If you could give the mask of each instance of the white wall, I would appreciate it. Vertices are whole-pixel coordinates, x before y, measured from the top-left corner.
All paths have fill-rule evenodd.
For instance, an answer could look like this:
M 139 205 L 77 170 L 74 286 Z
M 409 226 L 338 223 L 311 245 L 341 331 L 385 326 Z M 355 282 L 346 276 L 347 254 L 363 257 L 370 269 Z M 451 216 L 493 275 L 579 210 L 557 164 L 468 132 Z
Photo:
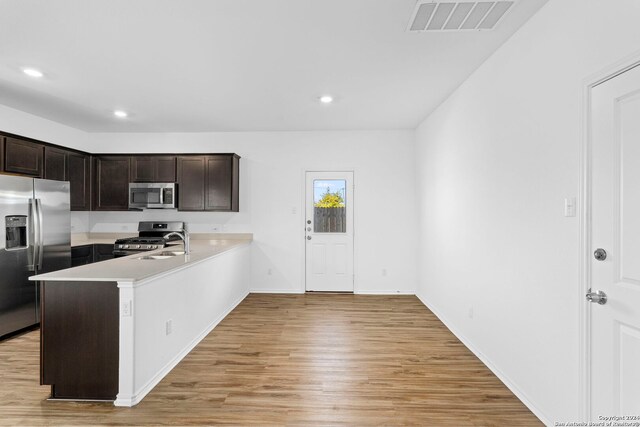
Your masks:
M 0 128 L 2 131 L 36 139 L 47 142 L 81 150 L 87 151 L 87 142 L 89 138 L 86 132 L 57 123 L 28 113 L 0 105 Z
M 302 291 L 304 270 L 303 209 L 303 170 L 354 170 L 355 174 L 356 292 L 389 292 L 414 293 L 416 281 L 416 231 L 415 178 L 413 165 L 414 149 L 414 131 L 372 131 L 368 132 L 298 132 L 154 134 L 142 133 L 118 134 L 113 133 L 93 134 L 91 152 L 235 152 L 241 156 L 240 213 L 124 212 L 90 212 L 89 227 L 91 232 L 108 232 L 135 231 L 138 220 L 179 218 L 187 221 L 194 232 L 211 232 L 216 226 L 222 231 L 255 233 L 252 248 L 252 289 L 258 291 Z M 73 223 L 82 224 L 81 213 Z M 382 276 L 382 269 L 387 269 L 387 276 Z
M 137 283 L 118 283 L 119 289 L 120 306 L 131 304 L 132 316 L 121 316 L 120 333 L 120 344 L 119 391 L 115 406 L 131 406 L 137 403 L 237 305 L 247 296 L 249 289 L 250 244 L 244 244 L 214 257 L 180 270 L 171 272 L 164 276 Z M 172 334 L 166 334 L 166 323 L 170 319 L 172 324 Z
M 635 0 L 598 1 L 552 0 L 470 77 L 444 104 L 421 124 L 417 131 L 417 168 L 420 218 L 419 295 L 432 307 L 512 384 L 546 421 L 576 420 L 579 416 L 579 376 L 578 307 L 584 300 L 578 285 L 578 219 L 563 217 L 563 198 L 578 196 L 583 80 L 640 48 L 640 8 Z

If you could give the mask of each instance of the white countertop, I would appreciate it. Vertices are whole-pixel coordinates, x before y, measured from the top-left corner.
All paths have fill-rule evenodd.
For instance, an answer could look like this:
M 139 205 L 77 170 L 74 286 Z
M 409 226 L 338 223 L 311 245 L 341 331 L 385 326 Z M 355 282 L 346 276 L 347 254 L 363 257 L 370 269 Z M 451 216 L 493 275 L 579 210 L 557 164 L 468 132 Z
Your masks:
M 169 245 L 165 248 L 99 262 L 43 274 L 30 277 L 30 280 L 49 281 L 92 281 L 137 282 L 168 273 L 173 270 L 178 270 L 214 257 L 237 247 L 250 244 L 253 239 L 245 238 L 243 239 L 223 239 L 207 240 L 191 239 L 191 254 L 174 256 L 166 259 L 148 260 L 138 259 L 144 256 L 152 255 L 160 252 L 174 250 L 182 250 L 182 244 Z

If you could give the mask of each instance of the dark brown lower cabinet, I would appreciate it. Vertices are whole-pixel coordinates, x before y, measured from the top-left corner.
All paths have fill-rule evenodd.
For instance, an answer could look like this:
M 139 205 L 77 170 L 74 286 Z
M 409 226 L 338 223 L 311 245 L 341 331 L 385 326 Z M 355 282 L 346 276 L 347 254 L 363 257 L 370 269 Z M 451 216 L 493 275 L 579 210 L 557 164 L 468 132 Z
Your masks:
M 115 400 L 118 390 L 119 350 L 119 293 L 116 282 L 93 282 L 47 281 L 41 283 L 41 385 L 51 385 L 51 397 L 62 399 L 82 399 Z
M 72 267 L 99 262 L 114 258 L 113 252 L 114 248 L 114 244 L 87 244 L 89 245 L 73 246 L 71 249 L 71 263 Z

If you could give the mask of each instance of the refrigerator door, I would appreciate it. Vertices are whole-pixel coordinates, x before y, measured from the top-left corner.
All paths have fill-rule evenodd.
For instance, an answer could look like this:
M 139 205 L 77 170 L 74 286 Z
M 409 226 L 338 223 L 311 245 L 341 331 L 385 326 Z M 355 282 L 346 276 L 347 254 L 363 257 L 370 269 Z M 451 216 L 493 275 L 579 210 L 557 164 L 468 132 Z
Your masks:
M 32 241 L 32 223 L 30 213 L 30 201 L 33 197 L 33 179 L 29 178 L 0 175 L 0 325 L 0 337 L 37 323 L 36 285 L 27 278 L 33 274 L 28 265 L 32 262 L 32 254 L 34 249 Z
M 69 182 L 34 179 L 34 198 L 37 206 L 36 219 L 39 226 L 39 245 L 35 262 L 38 275 L 71 267 L 71 258 L 70 235 L 71 231 L 70 220 L 70 203 Z M 39 306 L 37 315 L 39 320 Z

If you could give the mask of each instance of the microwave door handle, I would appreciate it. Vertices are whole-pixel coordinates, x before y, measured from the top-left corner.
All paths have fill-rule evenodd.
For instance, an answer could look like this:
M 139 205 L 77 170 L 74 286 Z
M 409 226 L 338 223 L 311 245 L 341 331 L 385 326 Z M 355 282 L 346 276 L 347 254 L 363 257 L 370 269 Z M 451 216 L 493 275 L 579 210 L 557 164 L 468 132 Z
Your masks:
M 159 204 L 162 205 L 164 204 L 164 196 L 165 190 L 164 188 L 160 188 L 159 200 Z

